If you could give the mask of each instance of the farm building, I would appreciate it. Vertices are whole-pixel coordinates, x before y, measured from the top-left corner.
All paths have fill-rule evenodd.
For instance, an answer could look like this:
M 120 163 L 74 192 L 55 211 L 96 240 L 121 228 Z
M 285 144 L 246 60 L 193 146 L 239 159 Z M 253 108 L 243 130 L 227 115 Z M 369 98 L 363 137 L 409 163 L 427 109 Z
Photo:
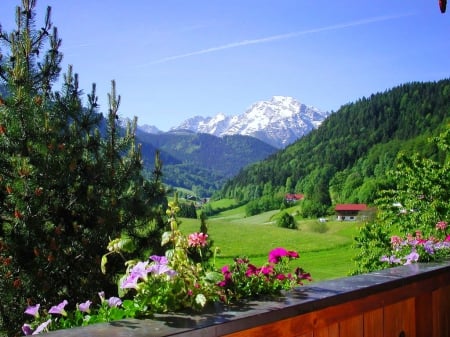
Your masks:
M 367 209 L 367 205 L 365 204 L 337 204 L 335 208 L 336 216 L 337 216 L 337 220 L 346 221 L 351 221 L 358 220 L 360 215 L 360 212 L 368 210 Z

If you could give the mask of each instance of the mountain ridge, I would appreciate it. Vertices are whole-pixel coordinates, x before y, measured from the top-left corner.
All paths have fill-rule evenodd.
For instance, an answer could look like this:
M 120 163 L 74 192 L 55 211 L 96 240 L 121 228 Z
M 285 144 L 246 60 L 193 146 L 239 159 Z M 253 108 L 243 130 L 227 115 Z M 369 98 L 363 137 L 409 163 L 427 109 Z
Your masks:
M 244 135 L 254 137 L 279 149 L 283 148 L 317 128 L 331 113 L 320 110 L 310 105 L 303 104 L 293 97 L 287 96 L 274 96 L 269 100 L 265 100 L 254 102 L 249 108 L 239 115 L 227 116 L 223 113 L 219 113 L 212 117 L 194 116 L 185 120 L 177 126 L 170 128 L 169 132 L 185 130 L 189 130 L 195 133 L 205 133 L 220 137 L 232 135 Z M 139 126 L 141 131 L 160 134 L 161 132 L 156 127 L 149 125 Z

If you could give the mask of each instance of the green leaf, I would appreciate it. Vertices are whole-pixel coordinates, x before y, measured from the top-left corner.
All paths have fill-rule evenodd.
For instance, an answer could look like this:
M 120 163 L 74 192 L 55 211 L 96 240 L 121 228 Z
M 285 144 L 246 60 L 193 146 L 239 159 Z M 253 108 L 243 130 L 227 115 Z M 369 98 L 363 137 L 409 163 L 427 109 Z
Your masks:
M 107 258 L 107 254 L 106 254 L 102 256 L 101 263 L 101 270 L 103 274 L 106 274 L 106 270 Z

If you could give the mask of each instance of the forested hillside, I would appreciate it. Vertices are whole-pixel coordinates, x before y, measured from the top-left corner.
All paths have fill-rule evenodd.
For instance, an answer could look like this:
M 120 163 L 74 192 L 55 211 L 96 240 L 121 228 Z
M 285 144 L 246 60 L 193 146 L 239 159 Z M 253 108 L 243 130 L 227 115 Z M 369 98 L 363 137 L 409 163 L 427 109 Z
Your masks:
M 450 116 L 450 79 L 435 82 L 421 83 L 415 82 L 402 85 L 382 93 L 378 93 L 343 106 L 326 120 L 320 127 L 287 148 L 274 154 L 266 160 L 247 167 L 234 178 L 226 183 L 218 196 L 243 200 L 259 199 L 264 196 L 273 195 L 289 192 L 300 192 L 305 194 L 304 210 L 305 216 L 316 215 L 324 212 L 332 203 L 351 202 L 372 203 L 376 192 L 385 182 L 385 172 L 392 167 L 398 151 L 419 152 L 431 157 L 439 156 L 437 149 L 428 142 L 428 138 L 446 127 Z
M 262 160 L 277 151 L 276 148 L 252 137 L 238 135 L 219 137 L 208 134 L 199 134 L 191 132 L 181 132 L 177 131 L 158 134 L 153 134 L 137 132 L 137 140 L 142 143 L 142 154 L 146 168 L 151 170 L 154 165 L 153 161 L 155 149 L 160 150 L 165 157 L 161 157 L 163 164 L 163 182 L 174 187 L 181 187 L 193 190 L 200 196 L 209 196 L 222 187 L 226 180 L 238 173 L 240 169 L 252 163 Z

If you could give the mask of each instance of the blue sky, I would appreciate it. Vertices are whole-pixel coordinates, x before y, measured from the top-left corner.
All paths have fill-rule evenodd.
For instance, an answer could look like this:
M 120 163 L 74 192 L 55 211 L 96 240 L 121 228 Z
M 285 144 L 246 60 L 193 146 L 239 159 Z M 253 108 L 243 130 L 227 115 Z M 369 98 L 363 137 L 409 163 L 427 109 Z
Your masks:
M 61 50 L 64 55 L 64 72 L 71 63 L 80 77 L 80 86 L 87 94 L 95 81 L 102 111 L 107 111 L 106 99 L 112 78 L 117 81 L 117 92 L 121 95 L 120 117 L 138 117 L 138 123 L 153 125 L 164 131 L 195 115 L 213 116 L 220 112 L 229 115 L 241 114 L 256 101 L 267 100 L 276 95 L 291 96 L 306 104 L 315 106 L 322 110 L 337 111 L 341 105 L 381 92 L 400 84 L 413 81 L 434 81 L 450 77 L 450 13 L 440 14 L 437 0 L 378 0 L 374 1 L 344 0 L 335 1 L 323 0 L 114 0 L 38 0 L 38 16 L 37 25 L 41 24 L 46 6 L 52 6 L 52 20 L 63 42 Z M 0 22 L 6 32 L 13 28 L 15 8 L 20 0 L 0 0 Z

